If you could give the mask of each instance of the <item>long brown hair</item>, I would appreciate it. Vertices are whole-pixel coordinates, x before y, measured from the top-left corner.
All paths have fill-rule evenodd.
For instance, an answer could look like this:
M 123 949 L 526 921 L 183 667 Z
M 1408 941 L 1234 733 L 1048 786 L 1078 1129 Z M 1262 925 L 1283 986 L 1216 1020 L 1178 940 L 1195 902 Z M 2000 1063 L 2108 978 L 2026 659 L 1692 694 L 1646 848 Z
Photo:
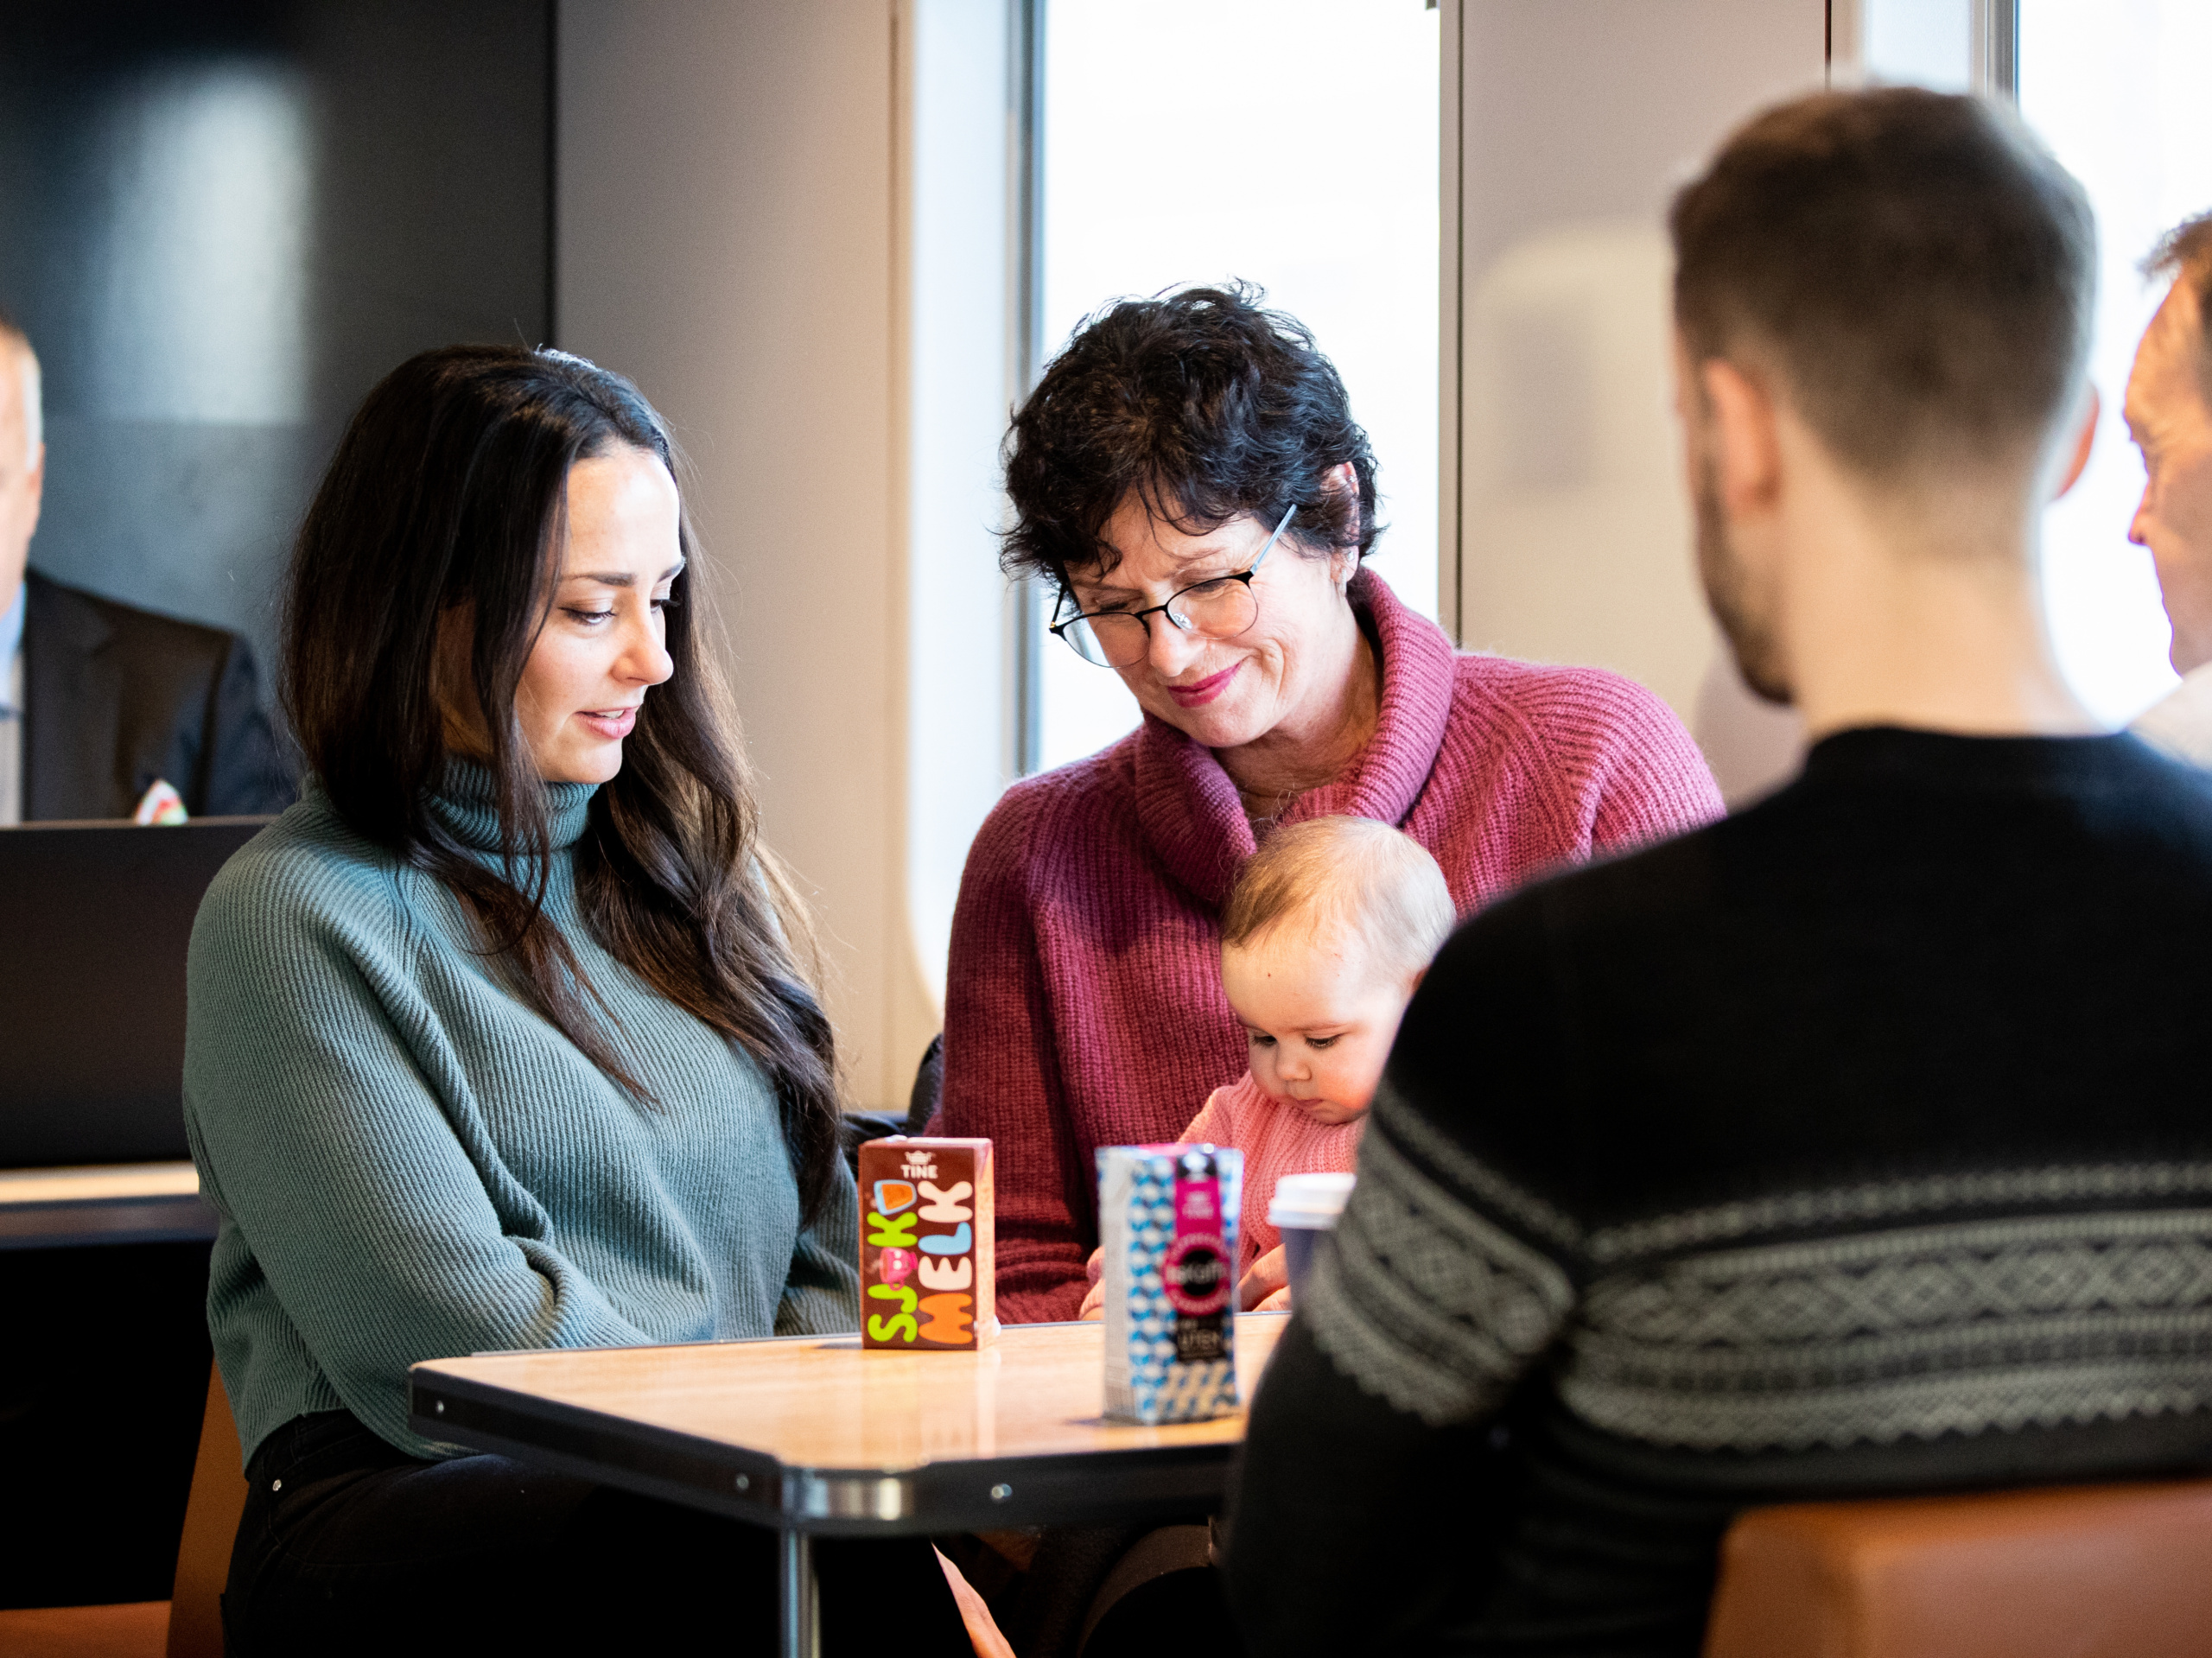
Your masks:
M 336 810 L 353 829 L 442 881 L 458 895 L 519 995 L 641 1105 L 659 1106 L 612 1040 L 607 1012 L 560 931 L 543 916 L 550 854 L 548 796 L 512 718 L 517 686 L 552 603 L 563 539 L 567 477 L 574 464 L 625 445 L 657 455 L 675 476 L 677 461 L 663 422 L 629 380 L 565 353 L 456 346 L 410 358 L 373 390 L 346 429 L 298 535 L 288 581 L 283 701 L 299 743 Z M 596 791 L 574 855 L 579 906 L 595 939 L 659 993 L 741 1046 L 772 1082 L 805 1216 L 817 1213 L 840 1167 L 840 1097 L 833 1033 L 799 960 L 816 965 L 805 908 L 757 835 L 757 812 L 734 723 L 702 636 L 689 562 L 664 613 L 673 677 L 644 700 L 617 776 Z M 428 809 L 448 762 L 439 677 L 441 623 L 467 630 L 467 686 L 484 711 L 501 842 L 496 865 L 472 853 Z M 687 562 L 696 542 L 687 518 L 678 530 Z

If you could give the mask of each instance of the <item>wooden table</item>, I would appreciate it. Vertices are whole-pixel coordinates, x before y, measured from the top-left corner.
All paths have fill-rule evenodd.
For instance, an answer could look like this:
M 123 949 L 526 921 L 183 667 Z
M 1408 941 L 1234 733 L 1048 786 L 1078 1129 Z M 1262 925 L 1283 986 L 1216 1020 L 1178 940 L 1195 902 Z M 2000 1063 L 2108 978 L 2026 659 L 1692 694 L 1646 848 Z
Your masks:
M 819 1650 L 810 1536 L 912 1534 L 1055 1523 L 1109 1523 L 1211 1510 L 1219 1506 L 1243 1415 L 1154 1428 L 1103 1420 L 1103 1326 L 1092 1323 L 1009 1325 L 995 1345 L 976 1353 L 862 1352 L 856 1336 L 623 1349 L 492 1354 L 417 1364 L 411 1372 L 411 1426 L 426 1437 L 512 1456 L 606 1483 L 779 1528 L 783 1540 L 783 1652 L 806 1658 Z M 1250 1312 L 1236 1318 L 1240 1377 L 1248 1399 L 1288 1315 Z
M 217 1230 L 217 1216 L 199 1197 L 197 1173 L 191 1161 L 0 1171 L 0 1249 L 212 1239 Z

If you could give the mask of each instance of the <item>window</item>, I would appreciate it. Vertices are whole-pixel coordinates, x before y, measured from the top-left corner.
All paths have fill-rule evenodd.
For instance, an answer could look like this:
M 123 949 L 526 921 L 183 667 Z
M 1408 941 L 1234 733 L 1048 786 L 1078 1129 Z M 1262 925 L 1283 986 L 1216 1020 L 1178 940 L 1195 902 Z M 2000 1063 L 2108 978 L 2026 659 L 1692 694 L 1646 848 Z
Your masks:
M 1419 0 L 1050 0 L 1044 11 L 1042 342 L 1049 359 L 1088 314 L 1111 299 L 1241 276 L 1311 327 L 1339 370 L 1377 454 L 1383 522 L 1376 569 L 1404 600 L 1433 616 L 1436 589 L 1439 150 L 1438 16 Z M 1139 713 L 1119 679 L 1047 637 L 1041 640 L 1039 765 L 1048 768 L 1095 752 L 1135 726 Z
M 2099 222 L 2101 282 L 2090 372 L 2102 401 L 2095 447 L 2083 478 L 2045 514 L 2044 557 L 2047 617 L 2062 667 L 2079 696 L 2101 717 L 2116 726 L 2131 719 L 2176 683 L 2165 655 L 2169 632 L 2149 555 L 2126 540 L 2144 474 L 2120 413 L 2135 346 L 2163 294 L 2164 283 L 2145 282 L 2139 264 L 2167 227 L 2212 205 L 2212 108 L 2196 83 L 2212 62 L 2212 10 L 2198 0 L 1860 0 L 1855 12 L 1863 64 L 1875 77 L 1955 90 L 2016 79 L 2020 112 L 2086 187 Z M 2009 53 L 1989 54 L 1987 36 L 2009 33 Z

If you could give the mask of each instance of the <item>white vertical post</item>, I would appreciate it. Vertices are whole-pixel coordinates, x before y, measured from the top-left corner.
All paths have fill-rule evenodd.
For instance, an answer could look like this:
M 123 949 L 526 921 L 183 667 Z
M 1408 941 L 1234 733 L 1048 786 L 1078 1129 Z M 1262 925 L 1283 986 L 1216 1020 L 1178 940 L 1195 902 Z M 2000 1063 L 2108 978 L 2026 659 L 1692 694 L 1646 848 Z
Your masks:
M 1033 45 L 1042 0 L 898 0 L 903 32 L 906 260 L 902 291 L 903 520 L 906 550 L 901 845 L 898 848 L 906 948 L 893 967 L 892 1042 L 906 1077 L 942 1022 L 948 943 L 961 870 L 971 840 L 1006 785 L 1033 754 L 1035 632 L 1020 589 L 1010 594 L 999 570 L 995 532 L 1004 513 L 997 454 L 1033 353 L 1034 259 L 1025 229 L 1037 188 L 1026 130 L 1033 124 Z
M 2018 93 L 2018 51 L 2019 0 L 1974 0 L 1973 34 L 1973 66 L 1974 90 L 1986 96 L 2017 104 Z
M 1007 0 L 1008 217 L 1007 403 L 1014 409 L 1026 400 L 1041 372 L 1043 345 L 1043 98 L 1046 0 Z M 1039 769 L 1043 726 L 1041 652 L 1046 644 L 1042 611 L 1048 597 L 1033 581 L 1027 579 L 1010 584 L 1008 600 L 1011 679 L 1008 775 L 1024 777 Z
M 1847 85 L 1853 83 L 1863 72 L 1865 61 L 1864 6 L 1861 0 L 1827 0 L 1827 84 L 1833 87 L 1840 81 Z
M 1464 152 L 1465 0 L 1445 0 L 1440 9 L 1440 74 L 1441 105 L 1440 123 L 1440 273 L 1439 384 L 1438 620 L 1456 644 L 1462 643 L 1461 427 L 1464 406 L 1461 334 L 1464 317 L 1464 196 L 1461 176 Z

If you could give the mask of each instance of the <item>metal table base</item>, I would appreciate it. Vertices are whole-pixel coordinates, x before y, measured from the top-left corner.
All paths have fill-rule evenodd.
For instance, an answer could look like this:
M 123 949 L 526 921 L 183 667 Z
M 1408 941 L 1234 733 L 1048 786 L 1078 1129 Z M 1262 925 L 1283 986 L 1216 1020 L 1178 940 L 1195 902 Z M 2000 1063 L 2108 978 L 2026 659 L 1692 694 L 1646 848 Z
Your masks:
M 821 1658 L 819 1592 L 812 1558 L 812 1540 L 807 1533 L 789 1528 L 780 1532 L 779 1653 L 782 1658 Z

